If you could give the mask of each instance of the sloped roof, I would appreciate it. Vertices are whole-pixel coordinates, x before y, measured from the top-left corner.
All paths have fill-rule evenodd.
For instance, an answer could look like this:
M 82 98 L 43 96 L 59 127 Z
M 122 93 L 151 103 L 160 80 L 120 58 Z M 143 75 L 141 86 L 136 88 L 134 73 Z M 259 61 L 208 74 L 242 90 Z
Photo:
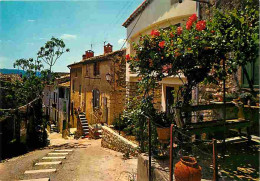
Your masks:
M 137 7 L 137 8 L 128 18 L 122 25 L 122 27 L 123 25 L 126 29 L 132 21 L 142 12 L 143 12 L 145 8 L 150 4 L 148 3 L 150 3 L 154 0 L 144 0 L 142 4 Z
M 74 65 L 85 64 L 87 64 L 99 61 L 104 61 L 113 56 L 117 54 L 118 54 L 122 53 L 126 51 L 126 49 L 121 49 L 123 50 L 118 50 L 113 52 L 102 55 L 92 57 L 79 62 L 77 62 L 73 64 L 68 65 L 68 67 L 70 67 Z
M 58 86 L 62 87 L 66 87 L 69 88 L 70 86 L 70 81 L 69 81 L 62 83 L 58 84 Z

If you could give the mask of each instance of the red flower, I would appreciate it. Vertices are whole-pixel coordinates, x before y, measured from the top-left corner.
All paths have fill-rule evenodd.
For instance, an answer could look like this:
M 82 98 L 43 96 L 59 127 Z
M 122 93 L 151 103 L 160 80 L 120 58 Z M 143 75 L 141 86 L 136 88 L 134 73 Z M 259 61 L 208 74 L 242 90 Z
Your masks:
M 173 32 L 170 32 L 170 37 L 173 38 L 174 36 Z
M 172 64 L 166 64 L 168 65 L 163 65 L 162 68 L 162 72 L 164 73 L 168 73 L 168 71 L 172 68 Z
M 189 47 L 186 49 L 191 50 L 191 48 Z
M 151 33 L 152 36 L 160 36 L 160 32 L 157 30 L 152 30 Z
M 160 43 L 159 41 L 159 46 L 160 48 L 164 48 L 165 44 L 165 41 L 161 41 Z
M 140 77 L 138 77 L 138 81 L 141 81 L 143 79 Z
M 128 53 L 125 58 L 126 58 L 126 61 L 129 61 L 131 57 L 130 56 Z
M 182 33 L 183 30 L 182 27 L 178 27 L 177 30 L 177 35 L 183 34 Z
M 187 21 L 186 25 L 186 29 L 189 30 L 191 29 L 193 23 L 190 19 L 189 21 Z
M 194 14 L 193 15 L 189 17 L 189 21 L 193 22 L 192 23 L 197 20 L 197 16 L 198 15 Z
M 202 20 L 203 21 L 198 21 L 196 25 L 196 29 L 199 31 L 201 31 L 205 29 L 206 27 L 206 21 Z
M 198 40 L 199 38 L 199 36 L 196 36 L 195 39 Z
M 214 33 L 216 32 L 213 30 L 211 30 L 212 35 Z
M 181 53 L 177 52 L 175 52 L 175 57 L 177 57 L 181 55 Z
M 149 61 L 149 67 L 152 67 L 153 65 L 153 63 L 151 59 Z

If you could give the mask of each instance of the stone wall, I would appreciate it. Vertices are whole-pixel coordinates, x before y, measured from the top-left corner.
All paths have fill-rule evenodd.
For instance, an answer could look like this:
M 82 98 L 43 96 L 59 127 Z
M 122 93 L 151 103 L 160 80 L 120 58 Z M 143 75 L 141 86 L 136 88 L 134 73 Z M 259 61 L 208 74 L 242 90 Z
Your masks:
M 101 146 L 107 148 L 120 152 L 124 153 L 128 153 L 133 156 L 137 156 L 138 154 L 138 147 L 137 145 L 133 143 L 121 136 L 110 128 L 106 126 L 102 126 L 103 134 L 102 132 L 102 137 Z
M 140 154 L 138 157 L 137 175 L 137 181 L 148 181 L 149 179 L 149 167 L 148 156 L 144 155 L 145 154 Z M 160 167 L 160 166 L 153 158 L 152 163 L 152 180 L 155 181 L 168 181 L 169 179 L 169 172 L 164 171 L 164 169 Z

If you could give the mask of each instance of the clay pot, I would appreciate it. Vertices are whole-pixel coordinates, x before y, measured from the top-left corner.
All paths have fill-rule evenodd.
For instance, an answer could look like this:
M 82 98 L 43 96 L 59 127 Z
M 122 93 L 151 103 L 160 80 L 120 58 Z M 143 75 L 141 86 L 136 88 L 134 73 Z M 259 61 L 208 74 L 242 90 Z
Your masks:
M 175 178 L 176 181 L 200 181 L 202 176 L 201 171 L 202 170 L 200 166 L 197 163 L 196 159 L 193 157 L 183 156 L 178 163 L 175 164 L 174 174 Z
M 157 127 L 156 130 L 157 128 L 158 140 L 162 143 L 168 143 L 170 138 L 170 129 L 169 127 L 165 128 L 163 128 Z

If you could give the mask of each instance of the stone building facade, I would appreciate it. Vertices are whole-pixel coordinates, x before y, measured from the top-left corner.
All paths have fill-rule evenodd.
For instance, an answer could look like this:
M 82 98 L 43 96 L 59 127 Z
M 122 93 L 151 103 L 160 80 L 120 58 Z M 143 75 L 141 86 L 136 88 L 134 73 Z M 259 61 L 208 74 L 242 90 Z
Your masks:
M 70 99 L 70 75 L 68 74 L 66 75 L 65 75 L 55 79 L 53 84 L 49 85 L 46 85 L 43 91 L 44 92 L 43 99 L 43 110 L 46 116 L 48 116 L 51 124 L 55 124 L 57 127 L 57 131 L 65 135 L 68 133 L 65 133 L 68 128 L 73 128 L 73 124 L 70 124 L 69 109 L 70 103 L 69 105 Z
M 74 125 L 78 124 L 77 123 L 77 117 L 78 113 L 83 112 L 86 114 L 86 118 L 89 124 L 101 123 L 105 123 L 109 125 L 113 123 L 114 119 L 116 118 L 123 112 L 125 103 L 125 50 L 112 51 L 112 45 L 108 44 L 104 46 L 104 54 L 99 56 L 94 56 L 94 52 L 90 50 L 85 52 L 80 62 L 69 65 L 71 77 L 71 118 Z

